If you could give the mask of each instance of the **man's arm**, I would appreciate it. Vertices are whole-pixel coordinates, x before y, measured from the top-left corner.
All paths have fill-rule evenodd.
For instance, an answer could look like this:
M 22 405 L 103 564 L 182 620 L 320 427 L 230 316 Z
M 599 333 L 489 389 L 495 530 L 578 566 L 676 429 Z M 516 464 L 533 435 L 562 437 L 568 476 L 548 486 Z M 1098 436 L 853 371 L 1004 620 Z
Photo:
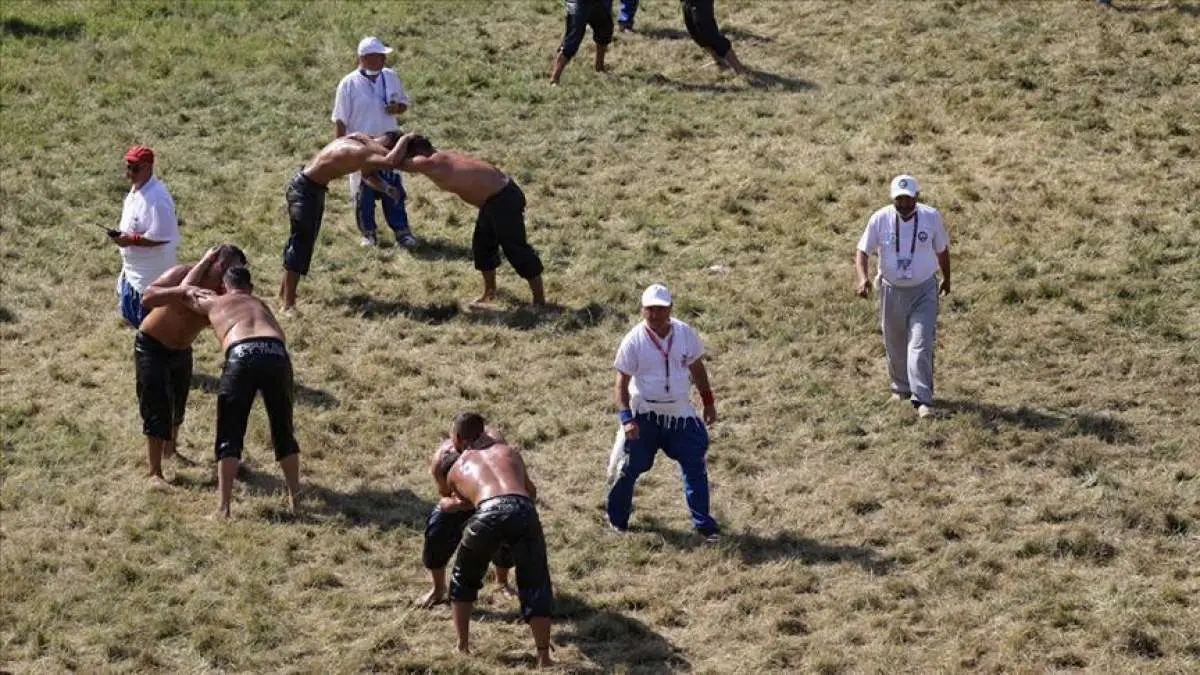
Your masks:
M 536 502 L 537 498 L 537 488 L 529 474 L 527 466 L 517 449 L 513 447 L 513 450 L 521 460 L 523 475 L 523 480 L 527 492 L 530 499 Z
M 148 286 L 142 297 L 142 304 L 144 308 L 151 309 L 182 300 L 187 291 L 181 285 L 191 267 L 187 265 L 177 265 L 161 275 Z
M 436 449 L 431 458 L 430 469 L 430 473 L 434 480 L 440 497 L 451 497 L 453 493 L 445 476 L 439 473 L 438 466 L 442 457 L 449 449 L 449 441 L 444 442 Z
M 700 394 L 703 404 L 703 416 L 706 424 L 714 424 L 717 420 L 717 413 L 715 405 L 715 399 L 709 381 L 707 371 L 702 358 L 698 359 L 688 366 L 692 380 Z
M 208 250 L 199 262 L 191 269 L 181 283 L 186 286 L 198 286 L 201 280 L 206 277 L 217 258 L 218 247 L 214 246 Z
M 856 287 L 855 291 L 857 295 L 864 298 L 869 297 L 871 290 L 871 282 L 868 275 L 869 273 L 868 254 L 856 248 L 855 257 L 856 279 Z
M 629 390 L 632 375 L 617 371 L 614 389 L 614 401 L 617 407 L 619 420 L 628 439 L 633 440 L 638 437 L 638 427 L 630 407 L 631 401 Z
M 943 250 L 937 253 L 937 258 L 942 277 L 939 288 L 940 295 L 946 296 L 951 292 L 951 276 L 950 253 L 949 244 Z
M 399 190 L 380 179 L 377 173 L 371 172 L 362 172 L 361 177 L 363 182 L 375 190 L 385 195 L 394 201 L 399 201 L 400 195 Z
M 346 135 L 347 131 L 346 126 L 344 122 L 340 120 L 335 120 L 335 139 L 340 138 Z

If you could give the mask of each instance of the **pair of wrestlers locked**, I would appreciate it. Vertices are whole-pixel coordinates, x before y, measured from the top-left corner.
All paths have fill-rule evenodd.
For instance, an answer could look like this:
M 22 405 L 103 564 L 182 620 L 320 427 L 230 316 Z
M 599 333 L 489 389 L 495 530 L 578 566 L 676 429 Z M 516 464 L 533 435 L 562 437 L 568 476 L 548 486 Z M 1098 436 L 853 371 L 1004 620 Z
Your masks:
M 155 280 L 144 295 L 144 306 L 150 310 L 135 336 L 134 347 L 137 392 L 148 448 L 151 481 L 155 487 L 169 488 L 162 470 L 162 457 L 175 455 L 175 440 L 184 415 L 192 370 L 192 342 L 210 324 L 226 356 L 218 392 L 215 453 L 218 464 L 219 505 L 215 516 L 229 518 L 233 482 L 240 465 L 248 417 L 256 395 L 261 391 L 268 416 L 276 459 L 280 464 L 288 488 L 291 511 L 295 511 L 299 488 L 299 447 L 293 432 L 293 372 L 282 329 L 264 303 L 253 296 L 253 284 L 244 253 L 232 244 L 212 247 L 196 265 L 177 265 Z
M 472 252 L 475 268 L 482 274 L 484 289 L 476 303 L 491 303 L 496 297 L 496 270 L 501 264 L 500 250 L 529 286 L 534 307 L 544 307 L 543 265 L 537 253 L 528 243 L 524 218 L 525 196 L 512 178 L 489 163 L 461 152 L 439 151 L 423 136 L 392 131 L 379 136 L 357 133 L 337 138 L 323 148 L 290 181 L 285 192 L 290 222 L 290 232 L 283 256 L 285 272 L 278 294 L 284 311 L 294 310 L 299 279 L 308 273 L 317 237 L 323 220 L 325 196 L 331 181 L 359 171 L 364 183 L 394 199 L 400 198 L 397 189 L 381 180 L 376 172 L 394 169 L 426 175 L 439 189 L 456 195 L 479 210 L 472 238 Z
M 233 483 L 239 466 L 247 420 L 256 394 L 262 391 L 276 454 L 287 482 L 291 511 L 296 512 L 299 489 L 299 447 L 293 432 L 293 373 L 282 330 L 267 306 L 255 296 L 244 253 L 229 244 L 211 248 L 196 266 L 177 266 L 155 281 L 144 297 L 151 310 L 135 338 L 138 393 L 150 446 L 152 479 L 166 483 L 161 471 L 162 455 L 173 453 L 175 436 L 182 419 L 191 372 L 191 343 L 210 322 L 226 356 L 218 396 L 216 452 L 220 501 L 216 517 L 229 518 Z M 420 602 L 427 608 L 442 602 L 446 593 L 445 567 L 455 550 L 459 550 L 448 588 L 459 652 L 469 653 L 469 621 L 490 560 L 497 565 L 497 581 L 508 592 L 508 570 L 515 565 L 521 613 L 532 629 L 539 666 L 551 666 L 549 637 L 553 595 L 542 528 L 534 502 L 537 492 L 518 449 L 507 444 L 497 431 L 486 428 L 484 418 L 473 412 L 456 417 L 449 438 L 435 452 L 430 465 L 440 498 L 427 523 L 423 561 L 431 573 L 433 588 Z

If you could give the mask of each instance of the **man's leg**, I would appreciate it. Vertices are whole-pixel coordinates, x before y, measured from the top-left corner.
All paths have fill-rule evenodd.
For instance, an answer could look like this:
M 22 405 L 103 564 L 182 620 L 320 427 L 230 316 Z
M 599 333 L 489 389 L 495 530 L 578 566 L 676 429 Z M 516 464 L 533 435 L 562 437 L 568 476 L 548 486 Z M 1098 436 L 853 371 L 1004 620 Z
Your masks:
M 233 484 L 240 465 L 240 458 L 234 457 L 224 457 L 218 461 L 218 475 L 219 505 L 214 517 L 226 519 L 231 518 L 231 500 Z
M 513 183 L 507 188 L 503 198 L 503 202 L 495 205 L 495 211 L 488 221 L 496 241 L 510 263 L 522 278 L 526 279 L 530 287 L 533 305 L 540 307 L 545 304 L 544 286 L 541 277 L 543 265 L 535 249 L 528 243 L 524 216 L 525 200 L 523 192 Z
M 476 512 L 468 522 L 463 539 L 458 551 L 451 576 L 449 594 L 452 603 L 453 621 L 457 637 L 457 650 L 469 655 L 469 625 L 471 612 L 484 578 L 490 560 L 499 544 L 496 538 L 497 533 L 489 520 L 489 515 Z
M 535 645 L 539 667 L 547 667 L 554 664 L 550 658 L 550 640 L 551 616 L 553 612 L 553 588 L 550 577 L 544 535 L 536 509 L 530 501 L 523 513 L 513 515 L 510 521 L 509 550 L 515 564 L 522 617 L 529 623 Z
M 555 86 L 559 84 L 560 78 L 567 65 L 576 54 L 582 43 L 588 20 L 587 6 L 585 2 L 567 3 L 564 37 L 557 52 L 550 79 L 550 84 Z
M 306 192 L 293 185 L 288 188 L 286 196 L 288 205 L 290 224 L 290 234 L 284 250 L 283 258 L 284 276 L 281 282 L 280 297 L 283 310 L 291 310 L 295 307 L 299 278 L 308 272 L 323 217 L 325 192 Z
M 457 641 L 456 647 L 458 651 L 464 654 L 469 654 L 469 628 L 470 618 L 473 608 L 473 601 L 462 601 L 456 600 L 452 602 L 453 621 L 456 633 Z
M 293 413 L 293 373 L 290 360 L 285 357 L 262 357 L 257 358 L 275 358 L 274 362 L 268 362 L 260 365 L 265 371 L 258 381 L 267 415 L 276 459 L 284 476 L 289 495 L 289 509 L 292 514 L 297 514 L 300 485 L 300 448 L 294 434 Z M 249 401 L 253 400 L 253 390 Z
M 445 601 L 447 588 L 445 568 L 454 554 L 462 535 L 463 528 L 474 511 L 463 511 L 445 512 L 435 507 L 428 517 L 423 541 L 422 562 L 430 574 L 432 587 L 428 593 L 417 601 L 417 605 L 428 608 Z
M 909 315 L 909 337 L 906 347 L 908 380 L 911 386 L 913 401 L 932 407 L 934 392 L 934 356 L 939 300 L 937 293 L 938 285 L 935 277 L 919 289 L 912 289 L 918 293 L 913 299 L 913 303 Z
M 621 0 L 618 18 L 618 23 L 623 31 L 633 32 L 635 19 L 639 4 L 638 0 Z
M 710 514 L 710 500 L 706 458 L 709 441 L 707 430 L 699 418 L 675 421 L 665 435 L 664 452 L 679 463 L 683 479 L 684 492 L 694 529 L 706 537 L 719 533 L 719 526 Z
M 149 477 L 151 481 L 151 486 L 157 488 L 162 488 L 171 486 L 163 474 L 162 463 L 162 459 L 164 455 L 164 448 L 168 442 L 167 440 L 153 437 L 154 436 L 146 436 L 147 444 L 147 454 L 149 469 Z
M 911 395 L 910 383 L 908 377 L 907 356 L 908 330 L 908 296 L 903 289 L 881 282 L 879 287 L 881 326 L 892 392 L 902 396 Z
M 500 265 L 500 243 L 494 226 L 490 217 L 481 209 L 477 219 L 472 239 L 472 253 L 475 267 L 482 275 L 484 286 L 483 294 L 474 302 L 479 303 L 486 303 L 494 301 L 496 293 L 496 284 L 495 271 Z
M 389 197 L 380 194 L 380 201 L 382 205 L 385 219 L 394 234 L 397 245 L 410 250 L 419 244 L 417 238 L 412 234 L 406 208 L 406 193 L 403 184 L 401 171 L 383 171 L 378 174 L 383 181 L 396 188 L 400 196 L 399 200 L 393 200 Z
M 359 178 L 357 182 L 357 188 L 354 201 L 356 224 L 362 236 L 361 244 L 365 247 L 371 247 L 377 245 L 377 226 L 375 218 L 375 211 L 376 191 Z
M 589 18 L 589 23 L 591 27 L 596 50 L 595 67 L 596 72 L 602 72 L 606 70 L 604 61 L 607 48 L 613 37 L 614 28 L 612 18 L 611 1 L 602 1 L 596 3 L 592 9 Z
M 620 531 L 625 531 L 628 527 L 633 505 L 634 487 L 639 476 L 652 468 L 660 441 L 659 427 L 653 416 L 644 414 L 635 417 L 639 430 L 638 440 L 626 440 L 626 457 L 617 477 L 607 496 L 606 510 L 610 525 Z
M 162 458 L 172 433 L 172 392 L 170 384 L 170 350 L 150 336 L 138 331 L 134 340 L 135 384 L 143 430 L 147 443 L 148 476 L 152 486 L 159 489 L 169 487 L 162 470 Z

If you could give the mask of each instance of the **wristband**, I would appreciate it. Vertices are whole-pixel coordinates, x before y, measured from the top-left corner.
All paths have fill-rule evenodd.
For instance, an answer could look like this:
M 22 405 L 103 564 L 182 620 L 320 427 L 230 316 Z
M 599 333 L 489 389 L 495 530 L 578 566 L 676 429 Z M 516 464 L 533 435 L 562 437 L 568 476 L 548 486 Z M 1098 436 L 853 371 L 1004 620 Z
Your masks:
M 623 409 L 618 412 L 618 417 L 622 425 L 628 424 L 634 421 L 634 416 L 631 410 L 627 409 Z
M 134 233 L 126 234 L 126 238 L 131 241 L 139 241 L 143 239 L 141 235 Z
M 702 402 L 706 406 L 711 406 L 715 404 L 715 400 L 713 392 L 710 390 L 706 391 L 702 391 L 700 394 Z

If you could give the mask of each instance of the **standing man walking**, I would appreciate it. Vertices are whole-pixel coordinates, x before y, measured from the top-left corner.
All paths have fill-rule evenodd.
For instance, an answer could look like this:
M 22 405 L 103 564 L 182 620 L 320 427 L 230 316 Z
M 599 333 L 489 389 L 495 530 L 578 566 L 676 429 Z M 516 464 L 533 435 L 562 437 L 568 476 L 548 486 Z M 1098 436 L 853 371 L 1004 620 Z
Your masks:
M 336 90 L 332 119 L 335 124 L 335 139 L 357 132 L 373 136 L 400 130 L 395 118 L 408 110 L 409 98 L 399 77 L 393 69 L 385 67 L 387 57 L 393 50 L 385 45 L 376 37 L 365 37 L 359 43 L 357 50 L 359 67 L 341 80 Z M 410 249 L 419 243 L 410 230 L 406 208 L 406 196 L 399 171 L 384 170 L 376 174 L 385 184 L 395 189 L 395 194 L 388 195 L 363 182 L 359 173 L 351 175 L 351 195 L 363 247 L 377 246 L 375 206 L 377 200 L 381 203 L 387 224 L 394 232 L 397 245 Z
M 566 29 L 552 69 L 550 81 L 551 86 L 557 86 L 562 73 L 571 59 L 576 55 L 582 43 L 586 28 L 591 26 L 596 47 L 595 66 L 596 72 L 602 72 L 606 69 L 604 61 L 607 49 L 612 40 L 613 29 L 611 0 L 566 0 Z
M 135 145 L 125 154 L 126 176 L 131 184 L 131 190 L 125 197 L 119 229 L 109 229 L 108 234 L 113 244 L 120 248 L 123 268 L 116 285 L 120 313 L 133 328 L 138 328 L 148 312 L 142 305 L 142 297 L 149 285 L 166 271 L 176 265 L 176 249 L 181 239 L 173 201 L 165 185 L 155 177 L 153 172 L 155 157 L 153 150 L 145 145 Z
M 617 371 L 614 396 L 625 438 L 624 455 L 619 461 L 617 475 L 607 497 L 607 515 L 612 528 L 622 533 L 628 529 L 635 484 L 639 476 L 652 468 L 658 449 L 680 464 L 685 495 L 694 528 L 710 543 L 718 542 L 719 526 L 710 513 L 706 455 L 709 444 L 707 427 L 717 421 L 715 402 L 703 360 L 704 348 L 701 339 L 689 325 L 671 317 L 673 300 L 666 286 L 655 284 L 646 288 L 642 296 L 642 313 L 644 320 L 627 333 L 619 346 L 614 364 Z M 703 422 L 688 399 L 692 383 L 697 387 L 703 404 Z
M 856 294 L 864 298 L 870 297 L 871 283 L 868 274 L 868 256 L 879 256 L 878 275 L 880 282 L 880 314 L 893 400 L 909 400 L 922 418 L 933 416 L 934 374 L 934 352 L 940 295 L 949 295 L 951 287 L 949 238 L 939 210 L 917 201 L 920 195 L 917 180 L 912 175 L 899 175 L 891 181 L 892 205 L 881 208 L 872 215 L 858 243 L 855 258 L 857 280 Z M 936 273 L 940 267 L 942 275 L 939 283 Z

